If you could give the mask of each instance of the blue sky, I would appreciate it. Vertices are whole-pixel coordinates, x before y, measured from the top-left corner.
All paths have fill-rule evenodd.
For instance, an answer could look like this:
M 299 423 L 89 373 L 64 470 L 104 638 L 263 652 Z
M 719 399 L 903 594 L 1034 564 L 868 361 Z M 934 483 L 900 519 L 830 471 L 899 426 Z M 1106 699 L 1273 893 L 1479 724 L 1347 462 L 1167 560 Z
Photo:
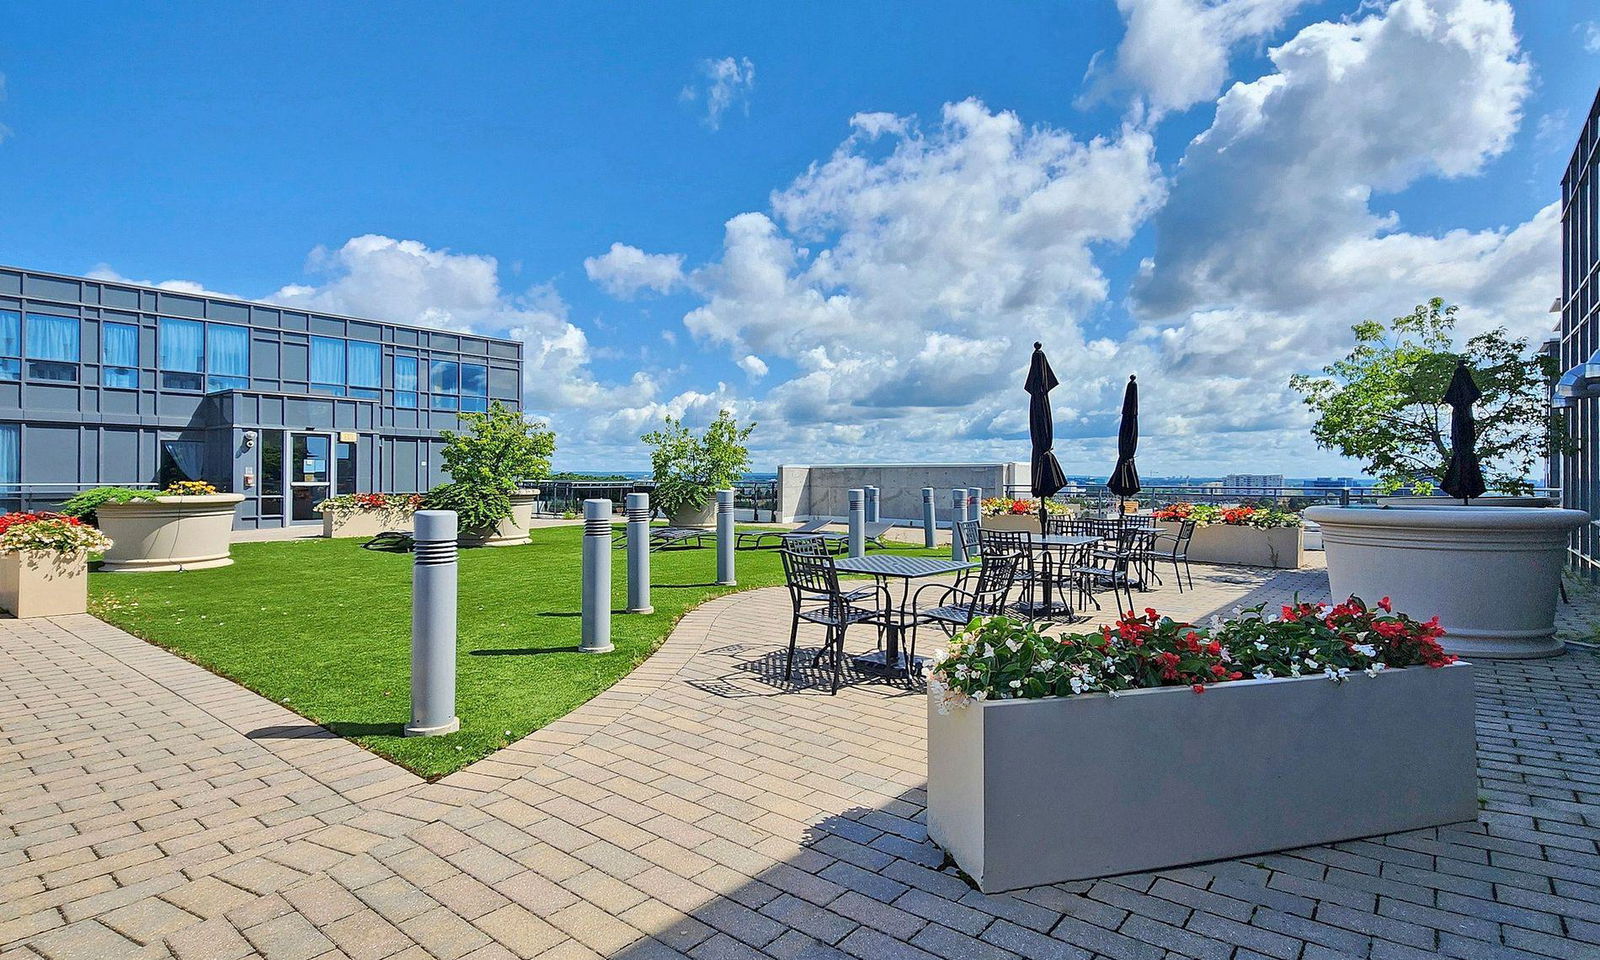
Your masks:
M 1500 323 L 1540 338 L 1559 280 L 1553 204 L 1572 141 L 1600 82 L 1600 3 L 1583 0 L 1401 0 L 1394 4 L 1298 0 L 1086 0 L 1053 4 L 391 4 L 382 9 L 312 3 L 14 4 L 1 34 L 0 262 L 69 273 L 97 272 L 391 319 L 514 334 L 528 341 L 528 406 L 557 425 L 562 467 L 641 467 L 637 436 L 667 412 L 702 421 L 724 405 L 757 420 L 757 469 L 793 462 L 1024 458 L 1022 370 L 1032 338 L 1043 338 L 1064 384 L 1055 394 L 1062 460 L 1072 472 L 1109 469 L 1121 383 L 1132 372 L 1145 384 L 1145 472 L 1355 472 L 1313 445 L 1285 379 L 1337 356 L 1351 322 L 1399 313 L 1434 292 L 1463 303 L 1469 327 Z

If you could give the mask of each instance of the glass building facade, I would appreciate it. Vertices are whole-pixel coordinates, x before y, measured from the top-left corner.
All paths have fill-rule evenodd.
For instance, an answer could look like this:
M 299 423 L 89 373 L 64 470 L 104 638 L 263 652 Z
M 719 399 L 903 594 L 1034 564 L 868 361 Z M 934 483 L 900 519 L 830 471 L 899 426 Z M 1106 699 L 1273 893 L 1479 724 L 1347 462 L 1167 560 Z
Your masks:
M 1600 260 L 1597 230 L 1600 214 L 1600 184 L 1597 180 L 1597 167 L 1600 163 L 1600 96 L 1590 109 L 1562 182 L 1562 282 L 1560 308 L 1559 342 L 1552 344 L 1564 373 L 1555 390 L 1554 405 L 1565 413 L 1568 435 L 1580 445 L 1577 453 L 1556 458 L 1551 465 L 1551 477 L 1562 489 L 1563 505 L 1600 515 L 1600 417 L 1600 278 L 1596 278 Z M 1590 578 L 1600 580 L 1600 538 L 1593 524 L 1585 524 L 1572 533 L 1569 549 L 1569 564 Z
M 235 520 L 242 529 L 320 522 L 313 504 L 334 493 L 365 491 L 421 491 L 445 479 L 438 464 L 439 430 L 459 428 L 458 412 L 482 411 L 495 399 L 519 409 L 522 355 L 518 342 L 0 266 L 0 507 L 45 509 L 79 489 L 100 485 L 202 479 L 247 497 Z

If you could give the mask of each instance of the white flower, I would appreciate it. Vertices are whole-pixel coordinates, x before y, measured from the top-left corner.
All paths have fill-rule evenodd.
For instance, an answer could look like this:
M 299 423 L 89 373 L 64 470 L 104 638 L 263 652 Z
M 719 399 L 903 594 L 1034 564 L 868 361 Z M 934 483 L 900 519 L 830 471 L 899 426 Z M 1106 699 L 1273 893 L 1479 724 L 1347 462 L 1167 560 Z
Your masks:
M 976 701 L 982 701 L 987 699 L 987 692 L 983 690 L 978 690 L 977 692 L 973 693 L 971 698 Z
M 1022 685 L 1022 681 L 1018 680 L 1011 680 L 1008 685 L 1013 689 L 1019 689 Z
M 1376 658 L 1377 654 L 1377 650 L 1375 646 L 1368 644 L 1356 644 L 1351 648 L 1361 654 L 1369 658 Z
M 1259 652 L 1264 652 L 1270 647 L 1267 643 L 1260 641 L 1255 641 L 1254 644 L 1255 649 Z
M 1017 652 L 1021 646 L 1020 642 L 1019 642 L 1014 639 L 1007 639 L 1005 642 L 1005 646 L 1013 653 Z
M 1302 676 L 1301 670 L 1298 664 L 1290 664 L 1290 677 L 1297 678 Z
M 1306 666 L 1312 669 L 1317 669 L 1322 665 L 1312 657 L 1308 656 L 1303 659 Z
M 1258 667 L 1253 670 L 1253 675 L 1255 679 L 1267 679 L 1273 676 L 1269 669 L 1262 667 Z
M 1330 666 L 1324 669 L 1324 674 L 1331 682 L 1338 683 L 1343 682 L 1348 676 L 1349 672 L 1348 668 L 1334 668 Z
M 1083 681 L 1080 677 L 1074 676 L 1069 680 L 1069 686 L 1074 694 L 1080 694 L 1084 692 L 1085 686 Z
M 1369 677 L 1375 677 L 1386 668 L 1386 664 L 1379 662 L 1374 662 L 1367 667 L 1364 671 Z

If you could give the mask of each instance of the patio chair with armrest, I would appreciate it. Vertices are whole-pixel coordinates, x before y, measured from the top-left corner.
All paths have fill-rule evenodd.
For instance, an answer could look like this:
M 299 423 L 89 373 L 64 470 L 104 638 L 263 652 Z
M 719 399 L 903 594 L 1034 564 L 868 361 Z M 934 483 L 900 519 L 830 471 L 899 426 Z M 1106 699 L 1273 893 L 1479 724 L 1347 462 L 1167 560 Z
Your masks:
M 865 544 L 872 545 L 882 548 L 887 547 L 881 538 L 896 525 L 892 522 L 881 521 L 864 523 L 863 531 Z M 848 547 L 849 531 L 821 531 L 805 535 L 811 539 L 819 539 L 827 543 L 839 552 L 843 552 Z
M 979 571 L 971 589 L 965 589 L 961 585 L 931 584 L 918 589 L 913 596 L 912 626 L 907 652 L 911 662 L 915 662 L 916 641 L 919 627 L 924 623 L 938 625 L 950 637 L 977 618 L 1002 615 L 1006 612 L 1009 594 L 1024 557 L 1014 553 L 997 550 L 981 556 Z M 939 590 L 934 606 L 925 608 L 921 606 L 922 595 Z
M 1022 590 L 1022 604 L 1031 607 L 1035 599 L 1034 588 L 1039 579 L 1035 564 L 1035 547 L 1033 535 L 1027 531 L 999 530 L 986 530 L 980 528 L 978 532 L 978 551 L 980 559 L 995 554 L 1014 555 L 1020 559 L 1012 584 Z
M 881 633 L 885 623 L 884 614 L 889 602 L 886 589 L 877 584 L 847 591 L 841 587 L 833 557 L 819 539 L 793 541 L 784 545 L 780 553 L 792 605 L 793 617 L 784 678 L 790 680 L 797 646 L 798 627 L 802 621 L 819 624 L 827 630 L 824 644 L 812 662 L 818 664 L 825 657 L 832 657 L 833 674 L 831 693 L 837 693 L 842 676 L 844 657 L 843 646 L 847 627 L 859 623 L 875 623 Z M 871 607 L 863 606 L 862 601 L 870 598 L 881 602 Z
M 1187 572 L 1189 587 L 1193 588 L 1192 570 L 1187 557 L 1187 549 L 1193 537 L 1197 525 L 1195 521 L 1186 519 L 1179 521 L 1179 531 L 1158 533 L 1151 540 L 1147 549 L 1139 557 L 1154 576 L 1156 564 L 1171 563 L 1180 593 L 1184 590 L 1184 576 Z

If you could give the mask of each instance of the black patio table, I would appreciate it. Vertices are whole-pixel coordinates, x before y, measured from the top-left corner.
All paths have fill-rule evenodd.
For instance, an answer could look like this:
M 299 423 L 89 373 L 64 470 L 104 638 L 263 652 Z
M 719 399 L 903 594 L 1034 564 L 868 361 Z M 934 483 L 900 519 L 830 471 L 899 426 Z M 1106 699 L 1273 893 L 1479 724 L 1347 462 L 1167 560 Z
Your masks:
M 906 608 L 910 598 L 910 584 L 913 579 L 960 573 L 978 566 L 977 561 L 956 561 L 935 558 L 877 554 L 835 560 L 835 569 L 840 573 L 863 574 L 872 576 L 882 582 L 895 577 L 904 581 L 898 609 L 885 611 L 885 644 L 883 650 L 852 658 L 853 667 L 860 673 L 891 678 L 910 677 L 919 669 L 921 658 L 915 663 L 901 653 L 900 642 L 910 612 Z M 886 586 L 886 595 L 893 599 Z
M 1042 603 L 1030 606 L 1029 614 L 1038 617 L 1046 617 L 1051 615 L 1054 605 L 1051 598 L 1051 591 L 1054 580 L 1049 574 L 1048 567 L 1052 555 L 1049 548 L 1078 547 L 1100 542 L 1101 538 L 1087 535 L 1036 535 L 1030 538 L 1030 543 L 1035 551 L 1043 552 L 1046 569 L 1044 582 Z M 1066 605 L 1063 612 L 1070 617 L 1073 612 L 1071 605 Z

